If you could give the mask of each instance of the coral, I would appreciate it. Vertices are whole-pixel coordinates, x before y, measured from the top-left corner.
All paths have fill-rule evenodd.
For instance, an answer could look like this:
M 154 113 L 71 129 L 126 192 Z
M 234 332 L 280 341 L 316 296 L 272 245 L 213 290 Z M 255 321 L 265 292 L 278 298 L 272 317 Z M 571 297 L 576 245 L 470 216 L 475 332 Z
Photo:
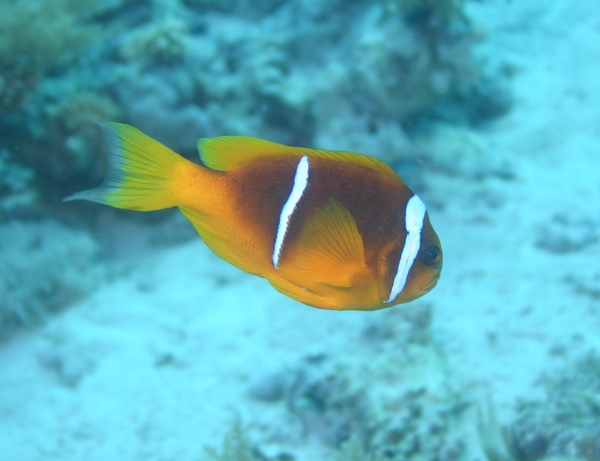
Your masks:
M 600 425 L 594 423 L 600 410 L 599 361 L 594 353 L 590 353 L 569 369 L 563 377 L 546 382 L 549 401 L 553 396 L 558 397 L 557 401 L 521 403 L 516 422 L 506 427 L 501 427 L 497 419 L 495 408 L 490 400 L 478 407 L 478 433 L 481 446 L 487 461 L 597 461 L 600 457 Z M 582 383 L 593 386 L 594 391 L 578 391 Z M 574 387 L 568 387 L 575 382 L 579 383 Z M 556 390 L 562 397 L 555 395 Z M 589 376 L 581 376 L 582 372 Z
M 324 357 L 308 357 L 305 363 L 295 372 L 295 379 L 286 397 L 288 410 L 300 420 L 306 433 L 310 432 L 316 435 L 328 445 L 338 447 L 352 435 L 357 436 L 363 445 L 369 442 L 374 427 L 369 414 L 369 401 L 367 393 L 349 377 L 349 372 Z
M 477 431 L 481 447 L 488 461 L 516 461 L 514 454 L 510 451 L 505 433 L 500 426 L 492 400 L 488 400 L 478 406 L 478 410 Z
M 417 168 L 412 146 L 414 127 L 431 118 L 475 125 L 508 110 L 510 102 L 499 75 L 491 75 L 473 53 L 477 38 L 460 2 L 451 0 L 355 2 L 300 0 L 272 0 L 260 2 L 198 0 L 158 1 L 113 0 L 104 2 L 65 0 L 50 1 L 0 0 L 5 13 L 0 20 L 0 148 L 19 153 L 18 163 L 34 171 L 38 180 L 31 187 L 46 204 L 101 179 L 105 168 L 101 137 L 92 120 L 117 120 L 133 124 L 185 156 L 195 157 L 196 138 L 224 134 L 249 134 L 289 144 L 356 150 L 380 156 L 395 166 Z
M 353 436 L 350 440 L 342 445 L 340 451 L 336 454 L 335 459 L 338 461 L 385 461 L 386 458 L 371 454 L 366 453 L 358 437 Z
M 96 121 L 115 119 L 119 113 L 119 109 L 108 96 L 83 89 L 79 91 L 66 90 L 65 98 L 49 100 L 45 102 L 43 111 L 33 118 L 37 123 L 35 135 L 24 138 L 28 133 L 19 133 L 24 137 L 16 136 L 8 140 L 8 145 L 21 147 L 20 161 L 35 169 L 39 177 L 47 179 L 58 190 L 54 191 L 44 191 L 52 197 L 64 197 L 64 187 L 72 181 L 79 182 L 83 178 L 99 179 L 104 176 L 105 156 L 100 153 L 104 145 L 102 132 Z M 49 85 L 47 81 L 39 91 L 39 95 L 56 89 L 56 85 Z
M 184 59 L 187 53 L 187 42 L 189 35 L 186 25 L 182 20 L 172 16 L 168 16 L 147 24 L 132 32 L 122 41 L 120 51 L 124 59 L 129 60 L 143 60 L 166 65 L 175 63 Z
M 0 149 L 0 222 L 4 221 L 7 216 L 16 209 L 31 205 L 36 199 L 36 195 L 32 187 L 32 182 L 35 176 L 33 170 L 19 165 L 15 163 L 10 151 L 6 149 Z
M 355 48 L 351 74 L 354 78 L 350 83 L 355 102 L 365 110 L 376 110 L 404 124 L 412 124 L 420 118 L 437 118 L 476 124 L 506 112 L 511 102 L 503 95 L 507 92 L 498 86 L 499 78 L 489 78 L 473 55 L 473 50 L 477 37 L 462 10 L 462 4 L 450 0 L 424 1 L 386 1 L 378 8 L 373 8 L 362 22 L 358 44 Z
M 224 438 L 220 452 L 210 446 L 205 448 L 207 456 L 214 461 L 259 461 L 264 458 L 260 458 L 256 455 L 252 444 L 240 420 L 236 419 L 229 433 Z
M 18 163 L 35 172 L 38 181 L 31 185 L 31 192 L 48 201 L 65 194 L 66 183 L 90 176 L 101 176 L 102 158 L 99 154 L 98 131 L 93 127 L 95 118 L 115 117 L 118 113 L 109 96 L 93 88 L 102 73 L 97 71 L 99 54 L 94 52 L 100 47 L 112 28 L 102 28 L 97 18 L 115 11 L 124 5 L 124 0 L 113 0 L 105 2 L 64 0 L 49 1 L 0 0 L 0 5 L 4 13 L 0 19 L 0 148 L 19 153 Z
M 103 268 L 97 264 L 98 247 L 89 235 L 71 230 L 53 221 L 31 222 L 12 221 L 0 227 L 0 335 L 6 335 L 17 326 L 34 324 L 89 293 L 103 276 Z
M 316 2 L 288 2 L 273 12 L 250 22 L 240 13 L 236 2 L 231 2 L 228 11 L 238 18 L 220 18 L 220 28 L 198 19 L 206 28 L 206 38 L 192 38 L 193 48 L 209 50 L 195 75 L 205 97 L 217 131 L 258 133 L 282 142 L 310 144 L 333 143 L 329 131 L 341 126 L 342 133 L 355 139 L 369 138 L 383 126 L 380 145 L 374 138 L 373 147 L 366 146 L 373 154 L 382 151 L 390 157 L 406 155 L 404 149 L 396 150 L 391 137 L 405 125 L 424 117 L 477 123 L 505 112 L 510 105 L 498 76 L 489 76 L 472 54 L 477 38 L 464 14 L 461 2 L 433 1 L 425 2 L 386 2 L 338 8 L 335 1 L 326 7 Z M 184 4 L 198 12 L 210 2 L 189 0 Z M 356 142 L 344 142 L 344 134 L 334 137 L 342 146 Z M 350 23 L 354 33 L 340 33 Z M 292 16 L 295 20 L 291 28 L 289 23 Z
M 243 0 L 184 0 L 181 2 L 192 10 L 200 13 L 209 12 L 218 12 L 244 16 L 250 19 L 256 19 L 273 12 L 285 3 L 285 0 L 266 0 L 259 2 L 255 2 L 249 3 Z
M 355 57 L 352 71 L 356 77 L 352 82 L 356 104 L 362 105 L 361 110 L 368 110 L 369 105 L 382 111 L 386 117 L 403 120 L 419 110 L 432 104 L 437 94 L 446 91 L 449 83 L 442 73 L 437 75 L 431 72 L 433 65 L 432 58 L 419 40 L 415 31 L 408 26 L 401 15 L 389 17 L 385 15 L 382 9 L 373 9 L 363 22 L 360 38 L 354 51 Z
M 560 456 L 575 458 L 587 461 L 600 461 L 600 358 L 596 352 L 589 352 L 566 368 L 549 376 L 543 376 L 540 381 L 546 393 L 546 399 L 520 402 L 515 420 L 507 429 L 509 446 L 517 461 L 531 461 Z
M 432 20 L 447 24 L 451 20 L 459 18 L 465 18 L 462 9 L 465 0 L 384 0 L 383 3 L 385 9 L 388 14 L 394 14 L 400 12 L 405 16 L 412 17 L 419 15 L 426 16 L 433 16 Z
M 398 409 L 396 413 L 383 420 L 383 427 L 379 429 L 372 441 L 370 451 L 373 455 L 395 460 L 418 460 L 422 459 L 441 460 L 451 460 L 460 459 L 465 453 L 467 447 L 463 438 L 455 433 L 453 425 L 457 425 L 465 405 L 460 403 L 458 396 L 454 396 L 455 402 L 438 402 L 438 397 L 429 393 L 427 389 L 415 389 L 404 393 L 394 403 L 394 407 Z M 388 408 L 388 416 L 392 414 Z
M 432 343 L 430 332 L 430 307 L 425 303 L 406 310 L 395 310 L 383 314 L 366 326 L 355 346 L 370 350 L 365 360 L 344 360 L 344 354 L 314 353 L 303 358 L 300 363 L 279 372 L 269 371 L 250 381 L 251 396 L 267 404 L 285 404 L 287 412 L 302 427 L 302 437 L 316 437 L 343 459 L 362 461 L 395 460 L 415 461 L 425 459 L 437 461 L 458 459 L 465 454 L 466 445 L 460 429 L 462 416 L 466 404 L 448 385 L 439 356 Z
M 99 27 L 85 21 L 94 15 L 102 13 L 111 7 L 116 2 L 106 2 L 63 0 L 43 0 L 34 2 L 23 0 L 0 0 L 3 14 L 0 18 L 0 79 L 2 83 L 2 91 L 0 95 L 0 116 L 20 107 L 40 80 L 52 70 L 70 64 L 84 52 L 90 45 L 99 41 L 103 37 Z
M 115 87 L 115 91 L 122 103 L 125 118 L 134 121 L 135 126 L 162 142 L 179 153 L 197 159 L 196 141 L 200 137 L 214 135 L 213 122 L 208 111 L 197 105 L 194 101 L 195 88 L 192 77 L 181 66 L 173 66 L 162 72 L 157 71 L 147 74 L 136 68 L 127 67 L 119 76 L 119 84 Z

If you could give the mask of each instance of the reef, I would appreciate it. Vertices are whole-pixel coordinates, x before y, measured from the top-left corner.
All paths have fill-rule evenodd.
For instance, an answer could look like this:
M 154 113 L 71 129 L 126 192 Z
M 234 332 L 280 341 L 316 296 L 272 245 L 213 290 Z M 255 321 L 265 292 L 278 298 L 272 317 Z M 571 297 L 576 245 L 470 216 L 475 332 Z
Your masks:
M 11 153 L 13 164 L 31 171 L 37 180 L 28 187 L 37 200 L 21 204 L 30 211 L 40 207 L 40 202 L 51 203 L 74 181 L 99 177 L 105 166 L 98 149 L 99 133 L 93 120 L 118 117 L 118 108 L 110 96 L 102 92 L 99 83 L 102 73 L 95 70 L 105 68 L 102 62 L 102 44 L 111 34 L 112 27 L 103 27 L 97 18 L 109 14 L 123 2 L 115 1 L 104 2 L 63 0 L 43 1 L 1 0 L 0 5 L 4 13 L 0 19 L 0 140 L 0 149 Z M 13 202 L 12 191 L 4 189 L 0 196 L 0 201 Z
M 248 134 L 290 144 L 352 150 L 378 155 L 392 164 L 415 161 L 410 137 L 431 120 L 475 127 L 507 111 L 511 107 L 504 76 L 493 72 L 472 51 L 482 38 L 468 19 L 461 1 L 451 0 L 418 2 L 404 0 L 369 2 L 274 0 L 250 6 L 244 1 L 174 0 L 50 1 L 0 0 L 5 15 L 0 20 L 0 150 L 11 154 L 11 162 L 36 176 L 28 188 L 35 199 L 22 205 L 33 209 L 41 202 L 56 208 L 61 197 L 99 181 L 106 169 L 102 139 L 94 120 L 115 120 L 131 123 L 183 154 L 195 158 L 196 138 L 224 134 Z M 2 187 L 0 199 L 15 203 L 12 189 Z
M 489 461 L 600 461 L 600 358 L 595 351 L 590 351 L 560 370 L 541 376 L 538 383 L 543 389 L 545 395 L 543 399 L 521 400 L 516 407 L 516 414 L 512 422 L 501 428 L 497 421 L 493 408 L 489 404 L 484 412 L 480 411 L 480 436 L 483 449 Z
M 210 447 L 205 448 L 209 460 L 216 461 L 260 461 L 263 459 L 257 455 L 253 445 L 242 424 L 238 418 L 233 425 L 230 433 L 225 436 L 221 448 L 217 449 Z
M 354 347 L 367 348 L 369 352 L 364 360 L 344 359 L 343 354 L 316 352 L 278 370 L 258 370 L 250 380 L 248 391 L 250 397 L 267 406 L 277 406 L 285 410 L 287 423 L 298 440 L 318 439 L 328 449 L 332 459 L 373 460 L 429 460 L 440 461 L 462 459 L 468 450 L 463 433 L 465 415 L 469 405 L 450 385 L 440 354 L 431 338 L 430 327 L 430 305 L 421 304 L 410 310 L 391 310 L 365 327 Z M 281 442 L 273 449 L 267 438 L 258 431 L 253 439 L 252 447 L 261 459 L 295 459 L 293 446 Z M 277 432 L 267 428 L 263 433 Z M 248 426 L 257 422 L 247 420 Z
M 600 461 L 600 357 L 591 351 L 556 374 L 543 376 L 540 380 L 546 395 L 545 400 L 526 401 L 519 404 L 517 408 L 517 418 L 508 430 L 508 442 L 519 461 L 531 461 L 559 455 L 566 457 L 578 458 L 588 461 Z
M 16 328 L 23 325 L 34 325 L 39 323 L 52 313 L 60 310 L 91 292 L 105 274 L 102 266 L 97 264 L 99 248 L 96 242 L 86 233 L 72 230 L 54 221 L 47 220 L 39 222 L 24 222 L 14 221 L 0 226 L 0 338 L 6 336 Z

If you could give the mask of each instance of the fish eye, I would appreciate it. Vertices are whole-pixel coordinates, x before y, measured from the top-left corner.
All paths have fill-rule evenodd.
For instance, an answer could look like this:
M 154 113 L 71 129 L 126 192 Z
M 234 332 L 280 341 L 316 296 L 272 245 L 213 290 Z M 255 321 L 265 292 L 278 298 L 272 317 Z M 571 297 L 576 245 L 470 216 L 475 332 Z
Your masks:
M 421 258 L 424 264 L 428 266 L 431 266 L 437 263 L 441 259 L 442 253 L 441 249 L 435 244 L 431 244 L 424 249 L 421 255 Z

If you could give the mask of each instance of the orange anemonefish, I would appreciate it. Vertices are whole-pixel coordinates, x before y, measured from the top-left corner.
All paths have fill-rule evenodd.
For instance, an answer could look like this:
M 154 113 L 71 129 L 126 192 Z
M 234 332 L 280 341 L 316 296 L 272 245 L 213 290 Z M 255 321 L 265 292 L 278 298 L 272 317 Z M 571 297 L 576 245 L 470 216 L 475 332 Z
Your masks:
M 439 239 L 431 225 L 424 204 L 403 182 L 391 168 L 373 157 L 354 153 L 291 147 L 251 137 L 233 136 L 199 139 L 198 146 L 203 166 L 191 162 L 129 125 L 107 122 L 104 126 L 110 148 L 110 169 L 102 185 L 95 189 L 77 193 L 64 200 L 89 200 L 119 208 L 147 211 L 176 207 L 190 220 L 203 240 L 218 256 L 245 271 L 266 278 L 276 290 L 294 299 L 317 308 L 343 310 L 374 310 L 413 300 L 430 291 L 438 281 L 442 266 L 442 252 Z

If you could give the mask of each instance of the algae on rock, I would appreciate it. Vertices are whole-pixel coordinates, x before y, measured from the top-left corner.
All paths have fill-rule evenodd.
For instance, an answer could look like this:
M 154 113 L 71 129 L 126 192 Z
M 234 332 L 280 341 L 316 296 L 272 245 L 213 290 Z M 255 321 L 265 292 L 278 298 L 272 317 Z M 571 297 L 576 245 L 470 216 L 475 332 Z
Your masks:
M 0 226 L 0 336 L 4 336 L 18 326 L 38 323 L 50 314 L 66 307 L 92 291 L 104 274 L 102 266 L 98 264 L 98 248 L 95 242 L 88 234 L 74 231 L 52 221 L 32 222 L 28 223 L 13 221 Z
M 285 375 L 287 382 L 281 383 L 282 375 L 270 373 L 278 382 L 277 398 L 264 404 L 285 404 L 286 414 L 299 424 L 299 440 L 319 440 L 333 457 L 362 461 L 396 460 L 419 461 L 424 459 L 444 461 L 463 459 L 468 449 L 464 440 L 466 401 L 449 383 L 443 360 L 432 339 L 430 331 L 430 305 L 417 303 L 412 308 L 387 311 L 368 324 L 359 336 L 354 338 L 353 346 L 365 349 L 363 358 L 347 357 L 347 349 L 310 354 L 294 367 L 288 367 Z M 253 397 L 263 396 L 253 389 Z
M 510 444 L 519 461 L 532 461 L 552 456 L 568 456 L 580 458 L 586 461 L 600 461 L 600 356 L 592 350 L 558 372 L 542 377 L 540 381 L 546 393 L 546 400 L 521 401 L 517 408 L 517 417 L 508 430 Z

